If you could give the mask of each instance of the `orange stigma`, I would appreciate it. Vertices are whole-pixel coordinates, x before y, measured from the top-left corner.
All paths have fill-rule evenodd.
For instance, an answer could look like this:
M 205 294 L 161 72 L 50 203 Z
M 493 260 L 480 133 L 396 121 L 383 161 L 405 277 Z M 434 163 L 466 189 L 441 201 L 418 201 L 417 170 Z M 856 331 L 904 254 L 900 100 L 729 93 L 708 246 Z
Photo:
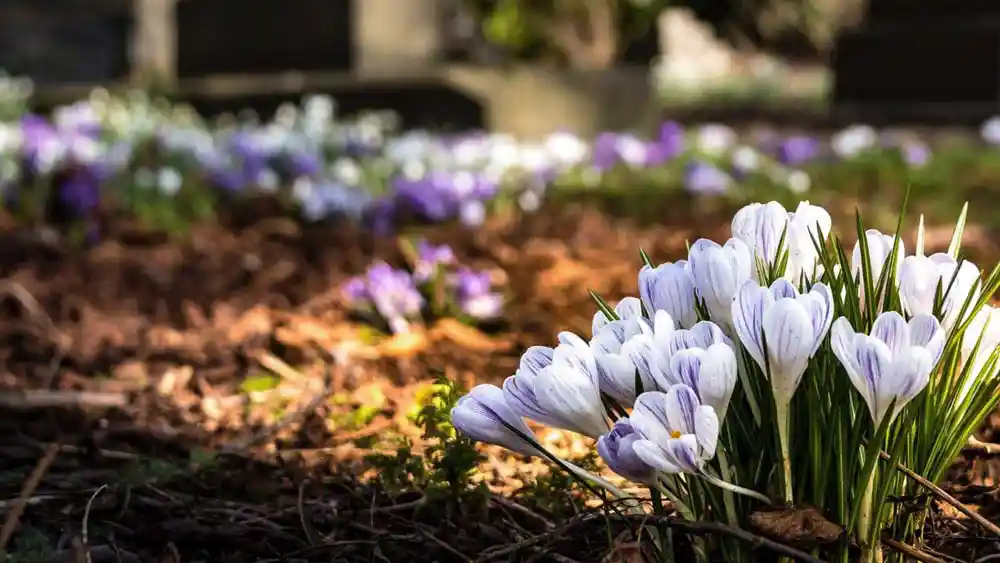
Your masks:
M 682 433 L 678 430 L 674 430 L 670 432 L 670 437 L 676 439 L 681 437 Z

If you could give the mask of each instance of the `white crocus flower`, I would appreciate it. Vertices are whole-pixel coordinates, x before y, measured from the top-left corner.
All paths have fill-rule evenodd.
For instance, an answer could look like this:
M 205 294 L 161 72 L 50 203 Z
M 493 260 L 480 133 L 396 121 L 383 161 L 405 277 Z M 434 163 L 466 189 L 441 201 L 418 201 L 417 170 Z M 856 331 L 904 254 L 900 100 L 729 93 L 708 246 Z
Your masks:
M 664 263 L 654 268 L 644 264 L 638 275 L 638 284 L 642 302 L 648 314 L 653 315 L 660 310 L 666 311 L 682 328 L 691 328 L 698 320 L 695 305 L 695 288 L 694 281 L 686 261 L 681 260 L 673 263 Z
M 700 473 L 705 462 L 715 456 L 719 431 L 719 422 L 713 408 L 700 404 L 696 391 L 684 385 L 675 385 L 666 392 L 649 392 L 641 394 L 630 417 L 631 425 L 642 438 L 632 444 L 634 451 L 643 462 L 657 470 L 669 473 Z
M 605 433 L 609 429 L 601 401 L 598 372 L 595 359 L 587 343 L 572 333 L 560 333 L 561 344 L 553 350 L 550 363 L 537 370 L 520 370 L 504 382 L 503 389 L 508 403 L 514 412 L 547 425 L 575 432 L 595 438 Z
M 637 334 L 650 334 L 652 329 L 646 319 L 632 319 L 612 321 L 599 329 L 590 343 L 591 350 L 595 358 L 599 377 L 599 388 L 622 406 L 631 407 L 636 397 L 635 381 L 636 369 L 628 354 L 622 350 L 624 343 Z M 642 380 L 643 389 L 654 389 L 657 383 L 646 375 Z
M 976 265 L 968 261 L 958 262 L 947 253 L 937 253 L 930 256 L 908 256 L 902 261 L 899 277 L 899 291 L 902 308 L 907 315 L 914 316 L 923 314 L 930 315 L 934 314 L 937 291 L 939 284 L 944 297 L 941 309 L 943 316 L 941 320 L 943 328 L 948 332 L 960 321 L 959 316 L 967 299 L 972 295 L 971 303 L 973 307 L 981 294 L 980 271 Z
M 526 437 L 537 442 L 534 435 L 521 418 L 508 405 L 503 391 L 494 385 L 482 384 L 473 388 L 469 393 L 458 400 L 451 412 L 451 422 L 458 431 L 478 441 L 502 446 L 512 451 L 528 456 L 543 455 L 536 446 L 510 429 L 508 425 L 516 429 Z
M 895 237 L 891 235 L 884 234 L 874 229 L 868 229 L 865 233 L 868 249 L 872 279 L 873 283 L 877 286 L 885 268 L 889 262 Z M 851 260 L 852 275 L 858 284 L 859 292 L 863 304 L 866 298 L 865 294 L 864 281 L 861 276 L 863 264 L 860 240 L 854 247 Z M 899 275 L 905 255 L 905 245 L 901 238 L 898 242 L 897 260 L 893 274 L 894 279 L 898 282 Z M 881 301 L 882 294 L 876 298 Z
M 878 426 L 887 414 L 892 419 L 928 384 L 929 377 L 943 350 L 945 336 L 937 319 L 930 315 L 918 314 L 908 322 L 897 312 L 884 312 L 876 319 L 870 335 L 855 332 L 849 321 L 843 317 L 837 320 L 831 331 L 831 347 L 868 406 L 874 423 Z M 893 412 L 887 412 L 893 400 L 895 404 Z
M 734 237 L 742 241 L 753 250 L 755 256 L 769 266 L 773 266 L 783 251 L 788 251 L 788 260 L 784 274 L 785 278 L 798 283 L 803 275 L 812 280 L 816 272 L 818 257 L 814 239 L 820 242 L 826 239 L 832 227 L 832 219 L 825 209 L 802 201 L 793 212 L 787 212 L 780 203 L 772 201 L 766 204 L 755 203 L 745 206 L 735 214 L 731 226 Z M 782 238 L 784 234 L 784 246 L 779 248 Z
M 991 357 L 1000 345 L 1000 309 L 986 304 L 971 320 L 963 336 L 961 347 L 963 362 L 973 362 L 970 369 L 972 374 L 968 381 L 968 387 L 972 385 L 974 381 L 988 380 L 1000 375 L 1000 364 L 994 365 L 991 373 L 983 373 Z M 968 389 L 959 394 L 964 397 Z
M 715 242 L 707 239 L 700 239 L 691 246 L 688 263 L 698 294 L 704 301 L 713 321 L 721 325 L 729 327 L 731 320 L 731 307 L 732 301 L 741 285 L 753 276 L 753 257 L 751 249 L 743 242 L 736 237 L 728 241 L 722 246 Z
M 643 319 L 642 310 L 642 303 L 639 298 L 631 297 L 625 297 L 615 306 L 614 310 L 619 320 L 632 321 L 637 321 Z M 600 329 L 611 322 L 603 312 L 599 311 L 594 314 L 592 322 L 592 335 L 596 336 Z
M 811 358 L 819 348 L 831 325 L 833 313 L 832 295 L 828 287 L 820 283 L 814 285 L 808 293 L 800 294 L 790 282 L 779 278 L 768 288 L 761 287 L 752 281 L 746 282 L 741 288 L 732 305 L 733 322 L 736 333 L 751 356 L 769 378 L 778 407 L 788 407 Z

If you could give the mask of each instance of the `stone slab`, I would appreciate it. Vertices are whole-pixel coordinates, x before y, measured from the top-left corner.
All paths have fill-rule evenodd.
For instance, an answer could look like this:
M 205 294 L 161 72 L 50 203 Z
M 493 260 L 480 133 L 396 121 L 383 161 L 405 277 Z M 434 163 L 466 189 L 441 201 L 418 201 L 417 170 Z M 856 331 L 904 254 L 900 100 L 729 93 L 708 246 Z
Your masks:
M 835 77 L 833 96 L 835 108 L 883 107 L 890 111 L 901 106 L 929 110 L 938 115 L 950 105 L 967 113 L 973 108 L 985 109 L 1000 103 L 1000 21 L 983 20 L 963 23 L 941 24 L 885 25 L 869 24 L 844 33 L 838 39 L 833 64 Z
M 177 5 L 177 74 L 181 79 L 221 74 L 263 73 L 296 70 L 346 70 L 351 68 L 353 53 L 351 30 L 353 3 L 346 0 L 241 0 L 235 3 L 231 0 L 188 0 Z
M 78 0 L 0 0 L 0 66 L 11 73 L 31 77 L 37 84 L 58 84 L 117 80 L 129 74 L 129 43 L 131 31 L 131 15 L 120 6 L 98 1 Z

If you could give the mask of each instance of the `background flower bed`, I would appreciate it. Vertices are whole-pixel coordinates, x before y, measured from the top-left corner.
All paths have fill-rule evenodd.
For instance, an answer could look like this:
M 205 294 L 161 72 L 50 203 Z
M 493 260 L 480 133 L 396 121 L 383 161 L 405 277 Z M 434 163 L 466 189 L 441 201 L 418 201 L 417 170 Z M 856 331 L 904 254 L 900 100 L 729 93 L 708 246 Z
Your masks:
M 105 483 L 92 508 L 90 544 L 105 545 L 128 529 L 127 552 L 156 557 L 170 549 L 149 534 L 166 523 L 182 559 L 206 557 L 206 541 L 225 539 L 212 555 L 223 560 L 246 538 L 233 531 L 242 518 L 214 510 L 269 514 L 263 541 L 252 546 L 263 557 L 280 551 L 320 560 L 344 540 L 348 557 L 412 553 L 417 544 L 430 560 L 512 546 L 557 524 L 572 503 L 543 472 L 490 451 L 473 480 L 506 494 L 528 485 L 535 494 L 520 494 L 530 513 L 495 499 L 465 505 L 446 495 L 423 500 L 402 490 L 448 474 L 418 475 L 424 459 L 397 458 L 397 439 L 407 437 L 416 452 L 434 444 L 415 417 L 437 374 L 468 385 L 509 376 L 525 346 L 547 341 L 559 330 L 587 331 L 592 308 L 588 287 L 613 300 L 635 293 L 639 246 L 658 262 L 679 258 L 688 239 L 719 238 L 733 209 L 748 199 L 814 200 L 847 218 L 857 204 L 874 211 L 875 226 L 890 228 L 904 187 L 912 185 L 913 210 L 927 213 L 928 224 L 953 219 L 962 200 L 973 200 L 967 245 L 983 264 L 996 258 L 993 195 L 1000 166 L 994 146 L 974 134 L 956 140 L 911 137 L 882 148 L 879 136 L 858 127 L 842 135 L 753 140 L 753 132 L 734 133 L 720 127 L 694 128 L 682 135 L 670 124 L 654 140 L 610 133 L 591 144 L 558 134 L 545 145 L 521 145 L 481 135 L 441 140 L 421 132 L 394 138 L 372 121 L 328 125 L 330 143 L 315 162 L 294 134 L 257 155 L 281 127 L 255 127 L 236 135 L 207 131 L 176 110 L 162 111 L 140 99 L 117 113 L 140 132 L 135 135 L 87 131 L 91 112 L 82 104 L 64 112 L 60 128 L 11 110 L 4 132 L 6 170 L 63 153 L 63 159 L 30 182 L 10 179 L 0 268 L 10 295 L 0 330 L 1 352 L 9 371 L 2 381 L 10 429 L 5 435 L 7 497 L 14 499 L 47 441 L 67 441 L 35 494 L 65 500 L 27 511 L 24 522 L 58 552 L 58 526 L 78 531 L 87 499 Z M 498 325 L 475 332 L 455 323 L 432 323 L 421 340 L 376 339 L 350 318 L 340 288 L 379 259 L 398 267 L 407 263 L 392 233 L 418 234 L 434 244 L 449 244 L 460 264 L 492 273 L 509 297 Z M 322 476 L 332 468 L 371 467 L 372 455 L 388 456 L 405 475 L 390 478 L 386 470 L 375 488 L 331 488 Z M 607 542 L 605 530 L 589 530 L 575 546 L 550 536 L 542 543 L 580 561 L 594 560 L 629 541 Z M 974 455 L 953 474 L 974 501 L 997 472 L 995 461 Z M 54 397 L 81 403 L 98 417 L 89 422 L 48 411 Z M 543 436 L 571 454 L 586 451 L 584 445 L 559 433 Z M 406 167 L 430 170 L 436 182 L 400 181 Z M 224 483 L 224 495 L 193 508 L 186 502 Z M 44 204 L 64 193 L 82 193 L 68 208 Z M 221 457 L 187 453 L 192 447 L 229 449 Z M 927 241 L 929 252 L 947 247 L 948 232 Z M 345 169 L 364 175 L 364 190 L 348 184 Z M 167 489 L 179 503 L 156 501 L 156 491 Z M 368 530 L 343 523 L 370 515 Z M 300 531 L 303 506 L 315 531 Z M 420 527 L 431 515 L 445 523 L 437 528 Z M 110 160 L 111 171 L 103 182 L 92 181 Z M 972 539 L 962 549 L 979 549 L 989 542 Z M 305 476 L 329 486 L 307 485 L 297 501 Z M 47 236 L 49 225 L 60 228 L 67 237 Z M 48 191 L 35 207 L 18 205 Z M 852 155 L 851 146 L 878 146 Z M 122 500 L 134 490 L 138 504 Z M 98 466 L 97 477 L 79 470 Z

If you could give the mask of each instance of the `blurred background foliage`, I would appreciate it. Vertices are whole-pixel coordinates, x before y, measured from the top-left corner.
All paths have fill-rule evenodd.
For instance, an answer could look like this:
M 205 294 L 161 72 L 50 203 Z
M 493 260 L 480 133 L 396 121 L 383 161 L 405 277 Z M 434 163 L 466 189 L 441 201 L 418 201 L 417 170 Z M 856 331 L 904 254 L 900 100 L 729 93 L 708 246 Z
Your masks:
M 650 31 L 662 9 L 672 7 L 689 8 L 700 19 L 711 25 L 717 35 L 739 47 L 765 50 L 793 59 L 826 59 L 830 53 L 835 35 L 841 28 L 855 24 L 862 14 L 865 0 L 461 0 L 480 22 L 484 38 L 502 48 L 514 60 L 535 60 L 575 68 L 606 68 L 616 62 L 627 45 Z

